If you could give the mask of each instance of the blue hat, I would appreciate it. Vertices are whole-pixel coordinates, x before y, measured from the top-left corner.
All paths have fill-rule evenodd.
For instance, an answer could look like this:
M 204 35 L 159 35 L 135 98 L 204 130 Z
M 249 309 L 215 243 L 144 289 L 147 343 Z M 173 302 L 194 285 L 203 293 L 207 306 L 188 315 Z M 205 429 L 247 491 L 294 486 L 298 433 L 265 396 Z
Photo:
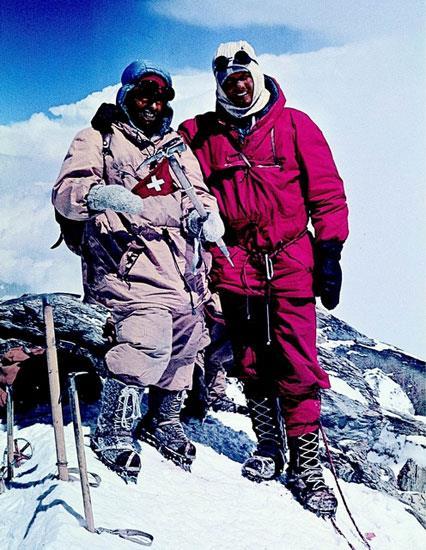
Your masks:
M 150 75 L 156 75 L 164 80 L 171 93 L 171 98 L 174 98 L 174 90 L 172 86 L 172 82 L 171 75 L 166 71 L 151 63 L 137 60 L 127 66 L 122 73 L 121 79 L 122 87 L 117 91 L 116 103 L 123 111 L 126 115 L 131 125 L 134 126 L 129 116 L 125 102 L 127 95 L 136 85 L 142 77 Z M 173 111 L 169 103 L 167 103 L 160 131 L 161 135 L 162 135 L 169 130 L 173 114 Z
M 166 82 L 167 86 L 173 90 L 171 77 L 169 73 L 152 64 L 137 60 L 133 62 L 124 69 L 121 78 L 122 87 L 118 90 L 116 101 L 119 106 L 123 108 L 125 101 L 128 92 L 134 88 L 136 84 L 142 77 L 150 75 L 156 75 L 162 78 Z

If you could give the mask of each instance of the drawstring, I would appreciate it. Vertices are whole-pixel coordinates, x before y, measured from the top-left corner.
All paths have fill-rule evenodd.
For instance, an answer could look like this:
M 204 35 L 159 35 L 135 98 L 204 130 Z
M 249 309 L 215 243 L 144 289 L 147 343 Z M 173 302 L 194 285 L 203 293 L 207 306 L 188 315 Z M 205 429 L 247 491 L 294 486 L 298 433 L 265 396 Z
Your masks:
M 238 246 L 247 252 L 240 274 L 242 285 L 249 290 L 256 291 L 249 284 L 247 274 L 247 268 L 248 264 L 252 258 L 258 264 L 264 265 L 265 269 L 266 282 L 264 291 L 265 307 L 266 333 L 266 346 L 270 346 L 272 342 L 270 315 L 271 311 L 271 282 L 274 276 L 274 272 L 273 261 L 275 257 L 289 246 L 304 236 L 309 231 L 305 229 L 285 244 L 281 241 L 271 253 L 268 253 L 252 249 L 248 249 L 241 245 Z M 247 297 L 246 308 L 247 321 L 251 318 L 249 307 L 248 295 Z
M 270 132 L 271 144 L 273 155 L 274 160 L 274 164 L 278 164 L 278 159 L 276 154 L 275 137 L 275 132 L 273 127 Z
M 271 337 L 270 314 L 271 283 L 274 273 L 273 265 L 272 260 L 269 254 L 265 253 L 264 256 L 266 276 L 265 295 L 265 302 L 266 324 L 266 345 L 270 346 L 272 341 Z
M 249 300 L 249 296 L 247 294 L 246 299 L 246 320 L 250 320 L 251 318 L 250 304 Z

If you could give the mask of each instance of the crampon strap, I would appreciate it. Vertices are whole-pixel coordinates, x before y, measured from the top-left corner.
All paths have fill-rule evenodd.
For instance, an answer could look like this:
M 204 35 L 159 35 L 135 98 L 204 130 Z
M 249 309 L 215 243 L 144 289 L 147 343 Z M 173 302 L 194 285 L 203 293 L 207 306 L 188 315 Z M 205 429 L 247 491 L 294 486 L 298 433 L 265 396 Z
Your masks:
M 114 535 L 118 535 L 119 537 L 144 546 L 151 546 L 153 542 L 154 538 L 151 534 L 139 530 L 133 529 L 111 529 L 100 527 L 96 529 L 96 533 L 99 534 L 106 533 Z
M 91 487 L 98 488 L 101 483 L 101 478 L 98 474 L 91 472 L 87 472 L 87 473 L 89 477 L 89 486 Z M 80 469 L 76 467 L 69 467 L 68 469 L 68 473 L 71 474 L 77 474 L 75 475 L 70 475 L 69 477 L 70 481 L 80 481 Z

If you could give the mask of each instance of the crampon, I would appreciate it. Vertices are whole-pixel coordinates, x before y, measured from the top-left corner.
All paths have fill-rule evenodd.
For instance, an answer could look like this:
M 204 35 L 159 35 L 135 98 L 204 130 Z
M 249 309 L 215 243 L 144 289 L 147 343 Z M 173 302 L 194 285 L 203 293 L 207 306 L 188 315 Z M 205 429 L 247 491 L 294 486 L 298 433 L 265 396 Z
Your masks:
M 304 508 L 315 514 L 319 517 L 326 518 L 335 518 L 338 503 L 333 491 L 324 483 L 322 476 L 322 472 L 319 472 L 315 480 L 312 480 L 312 472 L 309 472 L 311 478 L 305 481 L 303 476 L 299 475 L 293 476 L 289 475 L 287 485 L 295 498 Z
M 137 479 L 141 468 L 141 461 L 139 455 L 134 451 L 128 448 L 118 449 L 115 447 L 106 447 L 99 444 L 96 437 L 92 437 L 90 440 L 90 446 L 100 461 L 111 470 L 118 474 L 125 482 L 126 484 L 133 483 L 137 483 Z
M 178 449 L 173 449 L 169 446 L 168 446 L 151 432 L 142 427 L 138 433 L 138 437 L 143 441 L 147 443 L 159 451 L 162 456 L 168 460 L 172 461 L 176 465 L 190 473 L 192 464 L 196 456 L 195 446 L 190 442 L 183 443 Z
M 277 479 L 281 474 L 283 466 L 283 461 L 282 454 L 278 452 L 276 457 L 268 456 L 264 456 L 255 453 L 244 462 L 241 472 L 243 477 L 258 483 L 271 480 Z

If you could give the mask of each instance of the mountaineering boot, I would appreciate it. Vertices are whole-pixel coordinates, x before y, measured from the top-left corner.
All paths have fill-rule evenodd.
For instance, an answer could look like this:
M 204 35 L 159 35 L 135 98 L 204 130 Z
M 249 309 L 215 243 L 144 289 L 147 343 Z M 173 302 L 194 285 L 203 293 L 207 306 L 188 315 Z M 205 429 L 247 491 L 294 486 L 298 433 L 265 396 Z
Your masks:
M 275 479 L 279 477 L 283 470 L 285 459 L 285 448 L 284 439 L 281 426 L 281 418 L 278 406 L 277 399 L 270 397 L 250 397 L 246 395 L 247 404 L 253 428 L 258 440 L 257 447 L 252 456 L 245 461 L 242 467 L 242 475 L 250 480 L 258 482 Z
M 322 517 L 334 517 L 337 509 L 337 500 L 331 488 L 327 486 L 324 480 L 322 470 L 319 459 L 319 432 L 316 431 L 296 437 L 288 437 L 288 442 L 290 454 L 290 460 L 289 467 L 287 471 L 288 479 L 288 485 L 296 499 L 307 509 Z
M 227 412 L 236 413 L 248 416 L 249 412 L 247 406 L 238 404 L 231 398 L 226 395 L 222 395 L 217 397 L 212 401 L 211 405 L 211 409 L 216 412 Z
M 149 391 L 148 408 L 148 412 L 139 423 L 135 433 L 137 437 L 156 448 L 165 458 L 170 460 L 187 471 L 189 471 L 196 454 L 195 446 L 191 443 L 185 434 L 180 419 L 180 415 L 183 399 L 183 391 L 171 391 L 152 386 Z
M 109 377 L 105 380 L 101 396 L 101 408 L 98 418 L 95 432 L 91 439 L 91 447 L 101 461 L 112 470 L 116 472 L 127 482 L 136 482 L 141 467 L 141 463 L 136 442 L 133 436 L 134 421 L 140 417 L 140 400 L 144 390 L 144 387 L 127 385 L 113 378 Z

